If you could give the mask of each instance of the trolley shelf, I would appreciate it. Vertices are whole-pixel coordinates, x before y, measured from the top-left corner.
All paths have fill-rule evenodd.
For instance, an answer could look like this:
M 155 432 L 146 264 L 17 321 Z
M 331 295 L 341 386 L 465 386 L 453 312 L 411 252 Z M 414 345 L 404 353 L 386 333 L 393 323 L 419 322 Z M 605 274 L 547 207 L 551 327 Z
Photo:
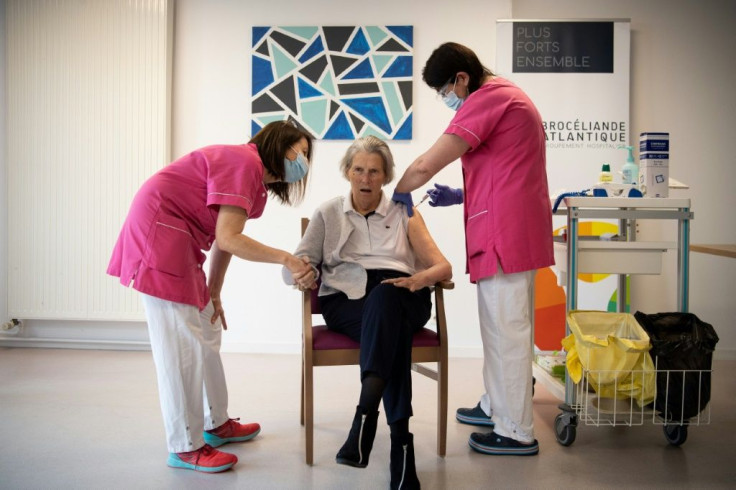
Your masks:
M 533 363 L 533 377 L 557 398 L 561 400 L 565 398 L 565 384 L 560 379 L 553 376 L 535 363 Z
M 673 242 L 636 242 L 593 240 L 579 240 L 578 245 L 578 273 L 616 274 L 660 274 L 662 266 L 662 254 L 668 250 L 677 248 L 677 244 Z M 561 280 L 566 282 L 568 246 L 566 242 L 554 241 L 555 268 L 562 274 Z

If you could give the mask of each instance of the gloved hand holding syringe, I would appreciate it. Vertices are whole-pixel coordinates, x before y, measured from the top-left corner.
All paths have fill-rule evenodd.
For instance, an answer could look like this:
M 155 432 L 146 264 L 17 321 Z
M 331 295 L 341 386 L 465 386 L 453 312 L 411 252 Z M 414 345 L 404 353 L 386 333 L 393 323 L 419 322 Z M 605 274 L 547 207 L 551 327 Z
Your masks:
M 464 200 L 463 190 L 451 188 L 451 187 L 439 184 L 435 184 L 435 189 L 428 189 L 426 193 L 418 203 L 412 207 L 418 207 L 429 198 L 431 207 L 448 206 L 458 204 L 462 204 Z
M 435 188 L 427 190 L 425 195 L 422 199 L 419 204 L 423 203 L 428 197 L 430 200 L 430 206 L 435 207 L 452 206 L 450 205 L 462 204 L 464 200 L 464 196 L 463 189 L 457 188 L 452 188 L 448 186 L 440 184 L 434 184 Z

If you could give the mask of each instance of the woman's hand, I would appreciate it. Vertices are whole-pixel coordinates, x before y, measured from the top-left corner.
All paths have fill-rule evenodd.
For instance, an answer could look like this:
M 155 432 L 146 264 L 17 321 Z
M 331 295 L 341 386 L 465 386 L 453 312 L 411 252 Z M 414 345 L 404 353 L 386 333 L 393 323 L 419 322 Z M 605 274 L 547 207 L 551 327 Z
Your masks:
M 463 189 L 456 189 L 445 185 L 434 183 L 434 189 L 427 189 L 426 192 L 430 198 L 430 206 L 434 207 L 441 206 L 441 207 L 454 205 L 463 203 L 464 199 Z
M 307 256 L 300 256 L 300 260 L 308 266 L 307 270 L 303 272 L 292 273 L 292 276 L 295 282 L 296 287 L 301 291 L 313 289 L 317 287 L 316 281 L 317 277 L 313 267 L 311 265 Z
M 381 282 L 383 284 L 392 284 L 396 286 L 408 289 L 412 292 L 419 290 L 427 286 L 418 276 L 417 274 L 407 277 L 400 277 L 396 278 L 386 279 Z
M 214 312 L 211 318 L 211 324 L 215 324 L 218 318 L 220 319 L 224 330 L 227 330 L 227 324 L 224 313 L 224 310 L 222 306 L 221 300 L 219 294 L 216 296 L 211 296 L 211 300 L 214 308 Z
M 413 216 L 413 212 L 414 206 L 412 198 L 411 193 L 401 193 L 394 191 L 392 198 L 393 201 L 402 204 L 406 206 L 408 216 L 411 217 Z
M 299 258 L 292 255 L 286 262 L 285 265 L 290 271 L 298 289 L 303 290 L 312 289 L 316 288 L 316 276 L 307 256 L 303 256 Z

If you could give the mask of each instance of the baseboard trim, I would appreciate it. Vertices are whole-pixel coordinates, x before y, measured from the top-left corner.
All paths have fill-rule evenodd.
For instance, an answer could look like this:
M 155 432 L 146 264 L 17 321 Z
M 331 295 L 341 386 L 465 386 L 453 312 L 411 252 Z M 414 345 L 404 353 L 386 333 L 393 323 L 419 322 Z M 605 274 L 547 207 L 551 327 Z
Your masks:
M 112 339 L 108 340 L 55 338 L 0 336 L 0 347 L 35 348 L 57 348 L 70 349 L 150 351 L 150 342 L 146 341 L 126 340 L 120 340 Z M 301 350 L 301 344 L 291 343 L 287 344 L 265 343 L 233 343 L 223 342 L 221 352 L 226 353 L 273 354 L 299 354 Z M 482 347 L 449 347 L 448 352 L 449 357 L 456 358 L 483 358 Z
M 150 351 L 150 343 L 146 341 L 101 340 L 88 340 L 68 339 L 46 338 L 30 338 L 6 337 L 0 339 L 0 347 L 37 348 L 54 348 L 75 349 L 98 350 L 120 350 L 143 351 Z

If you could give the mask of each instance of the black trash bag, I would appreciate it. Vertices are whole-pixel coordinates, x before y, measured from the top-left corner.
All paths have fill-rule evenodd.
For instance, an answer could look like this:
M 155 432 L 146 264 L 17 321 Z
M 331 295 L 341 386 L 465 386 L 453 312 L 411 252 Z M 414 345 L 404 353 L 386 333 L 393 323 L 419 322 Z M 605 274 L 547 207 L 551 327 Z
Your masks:
M 657 376 L 657 392 L 655 402 L 656 409 L 666 421 L 678 421 L 683 422 L 699 414 L 706 406 L 710 399 L 712 354 L 719 339 L 712 325 L 701 321 L 695 314 L 678 312 L 668 313 L 647 314 L 637 311 L 634 317 L 648 334 L 652 345 L 650 354 L 656 358 Z

